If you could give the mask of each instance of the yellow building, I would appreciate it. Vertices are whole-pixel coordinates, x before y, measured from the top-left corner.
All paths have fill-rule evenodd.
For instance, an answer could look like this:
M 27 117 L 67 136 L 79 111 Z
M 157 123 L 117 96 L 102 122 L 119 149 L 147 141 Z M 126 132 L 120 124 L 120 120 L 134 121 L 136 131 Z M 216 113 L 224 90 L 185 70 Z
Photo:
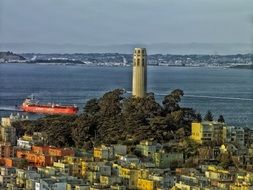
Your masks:
M 101 159 L 106 159 L 104 160 L 112 159 L 113 157 L 113 147 L 107 147 L 103 145 L 100 147 L 95 147 L 93 153 L 94 158 Z
M 154 181 L 147 179 L 138 179 L 137 185 L 137 189 L 140 190 L 153 190 L 155 189 L 155 185 Z
M 130 178 L 130 174 L 131 170 L 132 169 L 121 167 L 119 169 L 119 176 L 125 178 Z
M 121 182 L 121 178 L 117 176 L 103 176 L 105 175 L 102 176 L 101 174 L 100 179 L 100 183 L 106 185 L 119 184 Z
M 198 143 L 202 144 L 205 141 L 211 141 L 212 139 L 212 128 L 208 126 L 204 125 L 201 124 L 203 123 L 194 123 L 193 121 L 191 128 L 192 129 L 191 134 L 191 139 Z
M 93 154 L 94 158 L 102 158 L 102 152 L 100 148 L 94 148 Z
M 202 144 L 206 143 L 215 142 L 219 144 L 221 144 L 223 139 L 223 128 L 225 124 L 213 121 L 212 122 L 206 121 L 202 122 L 193 122 L 191 128 L 191 139 L 198 143 Z
M 218 180 L 220 182 L 231 182 L 233 181 L 233 177 L 229 171 L 227 170 L 225 170 L 216 166 L 208 166 L 208 170 L 206 171 L 205 172 L 205 176 L 210 179 L 213 180 Z
M 32 142 L 33 141 L 33 137 L 30 135 L 25 134 L 25 135 L 21 137 L 22 140 Z
M 81 176 L 86 176 L 87 174 L 88 167 L 88 163 L 84 161 L 82 161 L 81 164 Z
M 56 175 L 58 171 L 57 170 L 55 167 L 48 166 L 46 167 L 42 167 L 38 168 L 38 173 L 42 175 L 42 177 L 48 177 Z
M 178 182 L 180 183 L 176 183 L 174 187 L 173 186 L 172 190 L 190 190 L 195 186 L 193 186 L 186 184 L 182 183 Z
M 16 181 L 16 185 L 21 188 L 25 186 L 26 179 L 25 178 L 25 171 L 23 169 L 19 169 L 15 172 L 17 173 Z
M 58 168 L 60 172 L 65 173 L 63 174 L 68 174 L 69 176 L 70 172 L 70 168 L 69 164 L 67 164 L 60 162 L 54 162 L 53 165 L 53 167 Z
M 132 89 L 132 94 L 133 96 L 142 98 L 146 95 L 147 83 L 147 56 L 146 49 L 144 48 L 136 48 L 134 49 L 133 62 L 133 70 Z
M 246 184 L 242 183 L 234 183 L 236 184 L 231 184 L 229 188 L 231 190 L 252 190 L 253 189 L 253 185 L 252 185 L 245 183 Z
M 119 169 L 119 177 L 123 177 L 122 178 L 128 179 L 128 187 L 131 189 L 135 189 L 137 188 L 137 184 L 139 175 L 139 171 L 136 169 L 121 167 Z
M 64 163 L 72 164 L 75 163 L 82 163 L 80 162 L 85 161 L 88 159 L 81 157 L 67 156 L 65 156 L 63 160 Z

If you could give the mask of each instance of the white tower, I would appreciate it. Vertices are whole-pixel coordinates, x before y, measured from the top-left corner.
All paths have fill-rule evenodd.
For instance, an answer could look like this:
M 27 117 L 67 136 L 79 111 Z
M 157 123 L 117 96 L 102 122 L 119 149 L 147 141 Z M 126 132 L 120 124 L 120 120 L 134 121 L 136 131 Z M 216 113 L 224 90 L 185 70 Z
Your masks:
M 146 49 L 144 48 L 136 48 L 134 49 L 133 62 L 133 70 L 132 89 L 132 94 L 133 96 L 142 98 L 146 95 L 147 83 L 147 56 Z

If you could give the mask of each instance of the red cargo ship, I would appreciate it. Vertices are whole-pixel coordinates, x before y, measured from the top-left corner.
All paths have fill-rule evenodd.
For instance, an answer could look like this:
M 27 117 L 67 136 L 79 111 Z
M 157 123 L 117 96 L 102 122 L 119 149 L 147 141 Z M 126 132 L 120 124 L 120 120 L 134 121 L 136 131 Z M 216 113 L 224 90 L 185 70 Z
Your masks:
M 38 101 L 35 101 L 33 97 L 31 98 L 26 98 L 24 102 L 23 102 L 21 106 L 21 110 L 25 112 L 38 113 L 42 114 L 59 115 L 73 115 L 77 113 L 78 111 L 78 107 L 74 105 L 67 105 L 51 104 L 51 103 L 44 105 L 38 103 Z

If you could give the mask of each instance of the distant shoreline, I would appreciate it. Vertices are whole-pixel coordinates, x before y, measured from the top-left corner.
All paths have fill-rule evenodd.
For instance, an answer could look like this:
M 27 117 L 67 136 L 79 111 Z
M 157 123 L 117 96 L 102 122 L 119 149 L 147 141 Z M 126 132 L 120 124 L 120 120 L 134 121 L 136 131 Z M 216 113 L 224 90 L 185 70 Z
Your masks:
M 251 65 L 238 65 L 232 66 L 229 68 L 238 69 L 253 69 L 253 64 L 249 64 Z
M 133 59 L 131 54 L 109 53 L 98 53 L 60 54 L 44 54 L 28 53 L 18 54 L 11 52 L 0 52 L 0 63 L 15 63 L 20 64 L 24 63 L 28 64 L 63 65 L 83 65 L 87 66 L 120 67 L 118 66 L 126 67 L 132 65 L 132 59 Z M 148 65 L 153 66 L 176 67 L 199 67 L 222 68 L 253 69 L 252 62 L 253 58 L 253 54 L 246 54 L 224 55 L 198 55 L 194 54 L 190 55 L 156 54 L 149 54 L 148 57 Z
M 0 63 L 0 65 L 3 64 L 28 64 L 41 65 L 64 66 L 78 66 L 97 67 L 131 67 L 131 64 L 121 65 L 123 64 L 106 64 L 102 63 L 94 64 L 88 64 L 80 61 L 68 62 L 69 61 L 63 62 L 49 62 L 43 61 L 39 62 L 31 61 L 28 61 L 24 62 L 4 62 Z M 198 65 L 200 66 L 194 65 L 153 65 L 151 64 L 147 66 L 162 67 L 175 67 L 194 68 L 212 68 L 231 69 L 244 69 L 249 70 L 253 69 L 253 64 L 247 65 L 242 65 L 226 66 L 204 65 Z

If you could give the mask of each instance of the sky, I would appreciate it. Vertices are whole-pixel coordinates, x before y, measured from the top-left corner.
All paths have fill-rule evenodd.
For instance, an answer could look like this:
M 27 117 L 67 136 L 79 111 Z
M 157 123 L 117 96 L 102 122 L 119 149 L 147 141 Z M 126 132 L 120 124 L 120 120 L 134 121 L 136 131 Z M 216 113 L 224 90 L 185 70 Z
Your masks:
M 77 44 L 96 45 L 143 43 L 149 44 L 156 43 L 246 43 L 252 42 L 253 36 L 253 0 L 0 0 L 0 42 L 29 43 Z

